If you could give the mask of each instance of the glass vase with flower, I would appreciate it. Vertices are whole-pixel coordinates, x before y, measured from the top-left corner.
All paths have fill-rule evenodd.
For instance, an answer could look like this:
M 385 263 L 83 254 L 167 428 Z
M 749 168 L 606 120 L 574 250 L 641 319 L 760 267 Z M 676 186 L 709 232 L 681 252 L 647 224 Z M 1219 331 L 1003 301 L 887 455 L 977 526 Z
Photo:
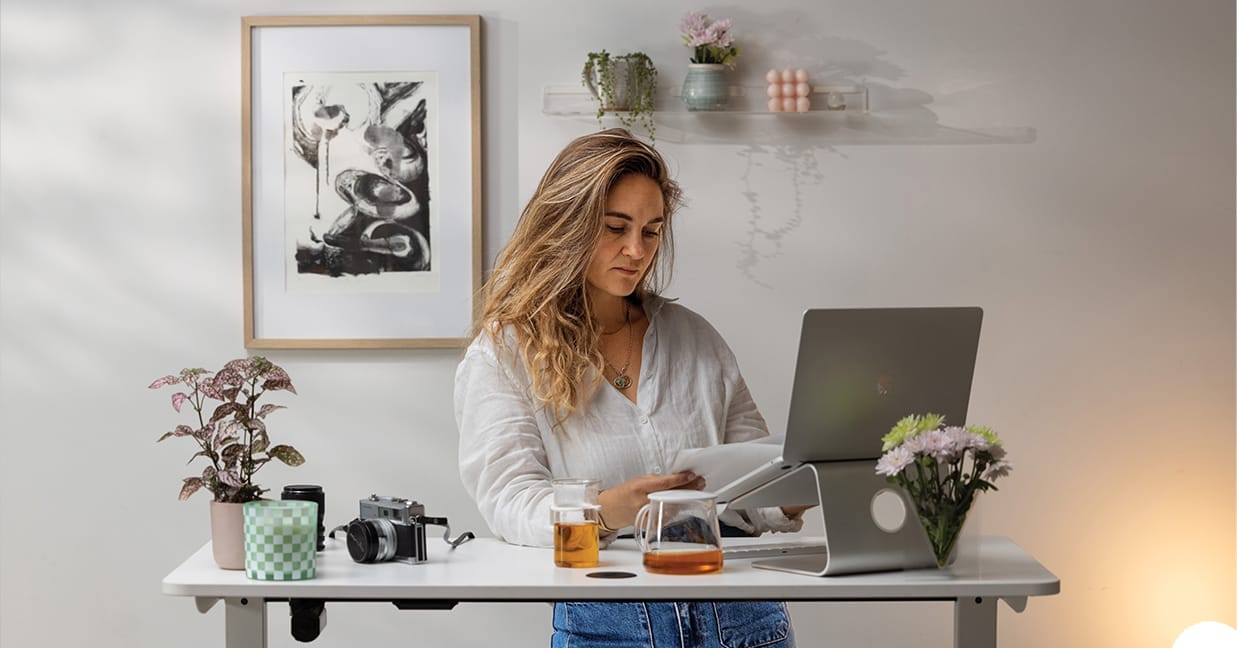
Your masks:
M 990 428 L 978 426 L 946 427 L 942 415 L 929 413 L 904 417 L 883 438 L 883 455 L 876 464 L 876 472 L 907 491 L 929 540 L 939 566 L 944 566 L 950 562 L 967 515 L 978 492 L 996 489 L 995 480 L 1008 475 L 1012 469 L 1001 440 Z

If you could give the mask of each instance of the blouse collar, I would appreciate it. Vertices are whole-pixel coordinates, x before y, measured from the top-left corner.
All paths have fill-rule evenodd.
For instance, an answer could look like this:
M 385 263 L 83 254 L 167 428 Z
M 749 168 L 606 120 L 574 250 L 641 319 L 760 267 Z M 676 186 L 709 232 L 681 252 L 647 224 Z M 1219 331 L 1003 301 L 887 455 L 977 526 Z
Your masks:
M 661 296 L 649 293 L 645 296 L 641 304 L 646 317 L 651 321 L 655 318 L 667 301 L 671 301 Z

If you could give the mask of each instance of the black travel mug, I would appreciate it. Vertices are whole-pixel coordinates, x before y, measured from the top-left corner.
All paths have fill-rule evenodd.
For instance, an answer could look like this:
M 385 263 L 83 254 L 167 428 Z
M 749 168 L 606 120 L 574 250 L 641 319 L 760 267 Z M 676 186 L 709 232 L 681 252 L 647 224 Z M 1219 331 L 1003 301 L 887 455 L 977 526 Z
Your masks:
M 324 494 L 323 489 L 320 485 L 304 484 L 284 486 L 281 496 L 281 500 L 297 500 L 308 501 L 317 503 L 317 522 L 316 551 L 323 551 L 325 530 L 324 525 Z

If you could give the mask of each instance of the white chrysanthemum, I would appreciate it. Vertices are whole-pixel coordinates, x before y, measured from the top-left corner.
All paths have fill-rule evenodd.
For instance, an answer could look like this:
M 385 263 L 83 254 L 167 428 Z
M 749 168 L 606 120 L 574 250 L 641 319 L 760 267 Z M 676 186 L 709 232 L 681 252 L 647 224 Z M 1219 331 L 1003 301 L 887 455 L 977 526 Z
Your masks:
M 968 449 L 973 449 L 979 451 L 988 450 L 990 445 L 987 439 L 980 435 L 969 431 L 961 427 L 949 427 L 944 430 L 960 453 Z
M 942 430 L 931 430 L 918 436 L 922 453 L 932 456 L 940 463 L 951 463 L 960 457 L 964 446 L 959 445 L 953 436 Z
M 904 469 L 914 460 L 915 455 L 904 445 L 897 447 L 886 453 L 879 459 L 876 465 L 876 473 L 891 477 L 898 475 Z
M 997 461 L 991 465 L 985 473 L 984 479 L 990 482 L 1000 478 L 1008 476 L 1012 470 L 1012 463 L 1005 461 Z

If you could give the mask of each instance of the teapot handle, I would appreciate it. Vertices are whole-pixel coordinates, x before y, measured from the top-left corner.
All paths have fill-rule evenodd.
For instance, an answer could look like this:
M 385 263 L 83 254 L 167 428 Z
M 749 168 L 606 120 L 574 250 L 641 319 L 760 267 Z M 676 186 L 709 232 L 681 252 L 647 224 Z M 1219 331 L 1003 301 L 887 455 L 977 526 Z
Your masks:
M 652 503 L 646 503 L 637 513 L 634 523 L 634 529 L 633 534 L 642 552 L 648 552 L 650 549 L 647 539 L 648 531 L 645 526 Z

